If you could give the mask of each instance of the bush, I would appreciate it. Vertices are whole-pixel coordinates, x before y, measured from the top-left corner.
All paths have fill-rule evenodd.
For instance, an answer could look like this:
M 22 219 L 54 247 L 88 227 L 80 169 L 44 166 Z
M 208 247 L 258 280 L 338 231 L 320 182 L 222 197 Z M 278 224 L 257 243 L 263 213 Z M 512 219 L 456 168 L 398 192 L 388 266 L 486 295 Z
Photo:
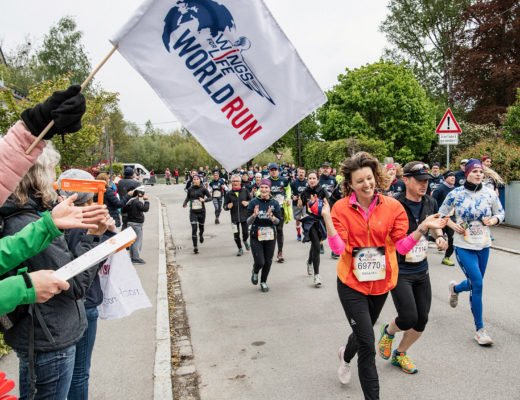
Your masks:
M 502 138 L 495 138 L 491 139 L 486 139 L 479 142 L 470 148 L 468 148 L 457 155 L 455 165 L 459 165 L 461 159 L 468 158 L 480 158 L 485 155 L 490 156 L 493 162 L 492 167 L 502 178 L 507 183 L 514 180 L 520 180 L 520 146 L 508 142 Z
M 512 141 L 517 144 L 520 144 L 520 87 L 517 90 L 517 95 L 515 103 L 509 107 L 506 116 L 504 125 L 505 135 L 507 139 Z
M 304 165 L 309 169 L 318 169 L 324 161 L 329 161 L 334 167 L 338 168 L 341 163 L 348 157 L 360 151 L 367 151 L 373 155 L 381 161 L 389 154 L 389 149 L 387 144 L 382 140 L 375 138 L 371 138 L 362 135 L 355 137 L 326 142 L 313 142 L 309 144 L 304 148 L 303 155 Z

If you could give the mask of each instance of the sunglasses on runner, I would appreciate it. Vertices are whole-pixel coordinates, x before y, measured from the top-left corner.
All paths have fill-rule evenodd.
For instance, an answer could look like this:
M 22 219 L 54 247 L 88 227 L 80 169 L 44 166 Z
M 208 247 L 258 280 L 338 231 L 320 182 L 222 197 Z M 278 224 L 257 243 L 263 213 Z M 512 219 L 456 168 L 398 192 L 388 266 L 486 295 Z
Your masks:
M 426 164 L 422 163 L 418 163 L 409 167 L 406 165 L 403 171 L 404 172 L 403 176 L 406 177 L 413 177 L 420 180 L 424 180 L 433 178 L 434 177 L 430 174 Z

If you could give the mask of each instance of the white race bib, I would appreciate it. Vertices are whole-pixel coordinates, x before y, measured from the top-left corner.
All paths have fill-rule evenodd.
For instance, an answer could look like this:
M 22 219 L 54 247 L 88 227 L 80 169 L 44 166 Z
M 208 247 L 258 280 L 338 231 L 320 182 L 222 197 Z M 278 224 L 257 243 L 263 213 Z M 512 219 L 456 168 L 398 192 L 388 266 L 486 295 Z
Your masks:
M 259 227 L 258 230 L 258 240 L 261 241 L 274 240 L 274 229 L 271 227 Z
M 281 194 L 277 194 L 277 196 L 276 194 L 274 198 L 280 205 L 281 206 L 282 206 L 285 200 L 284 196 Z
M 490 232 L 489 227 L 485 226 L 479 221 L 472 221 L 467 224 L 467 228 L 465 230 L 464 236 L 464 240 L 469 243 L 479 246 L 488 246 L 491 241 L 490 236 Z
M 198 210 L 203 208 L 202 202 L 199 200 L 192 200 L 191 206 L 192 210 Z
M 213 190 L 213 192 L 212 193 L 214 198 L 219 198 L 223 195 L 222 194 L 220 190 Z
M 405 258 L 405 262 L 416 263 L 420 262 L 426 259 L 427 255 L 428 246 L 428 242 L 427 238 L 422 234 L 421 237 L 417 244 L 413 247 L 411 251 L 406 254 Z
M 232 223 L 231 227 L 232 229 L 232 233 L 238 233 L 238 226 L 236 224 Z
M 353 249 L 353 271 L 359 282 L 383 280 L 386 276 L 386 270 L 385 247 L 357 247 Z

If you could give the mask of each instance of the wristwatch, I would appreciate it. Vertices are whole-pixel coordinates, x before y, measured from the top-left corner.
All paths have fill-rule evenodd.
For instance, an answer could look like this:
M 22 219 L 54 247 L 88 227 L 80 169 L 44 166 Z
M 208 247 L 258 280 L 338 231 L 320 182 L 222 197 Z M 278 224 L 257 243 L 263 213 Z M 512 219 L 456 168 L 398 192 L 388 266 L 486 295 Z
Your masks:
M 33 284 L 31 279 L 28 273 L 23 271 L 22 276 L 25 282 L 26 286 L 28 289 L 33 288 Z

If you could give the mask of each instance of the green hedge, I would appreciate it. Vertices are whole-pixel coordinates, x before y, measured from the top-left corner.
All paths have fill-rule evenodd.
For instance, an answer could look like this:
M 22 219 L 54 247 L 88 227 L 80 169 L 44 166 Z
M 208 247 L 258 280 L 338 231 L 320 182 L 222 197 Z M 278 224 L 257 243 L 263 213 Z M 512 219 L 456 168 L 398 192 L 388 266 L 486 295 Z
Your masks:
M 509 142 L 502 138 L 492 138 L 483 140 L 457 154 L 456 161 L 453 165 L 453 169 L 460 164 L 460 160 L 466 158 L 480 158 L 485 155 L 490 156 L 493 162 L 491 168 L 499 174 L 505 182 L 515 181 L 520 180 L 520 146 Z
M 304 164 L 307 169 L 318 169 L 324 161 L 329 161 L 336 169 L 348 157 L 360 151 L 366 151 L 372 154 L 382 162 L 384 158 L 389 154 L 389 149 L 386 143 L 382 140 L 374 138 L 370 138 L 363 136 L 324 142 L 313 142 L 305 146 L 303 153 Z

